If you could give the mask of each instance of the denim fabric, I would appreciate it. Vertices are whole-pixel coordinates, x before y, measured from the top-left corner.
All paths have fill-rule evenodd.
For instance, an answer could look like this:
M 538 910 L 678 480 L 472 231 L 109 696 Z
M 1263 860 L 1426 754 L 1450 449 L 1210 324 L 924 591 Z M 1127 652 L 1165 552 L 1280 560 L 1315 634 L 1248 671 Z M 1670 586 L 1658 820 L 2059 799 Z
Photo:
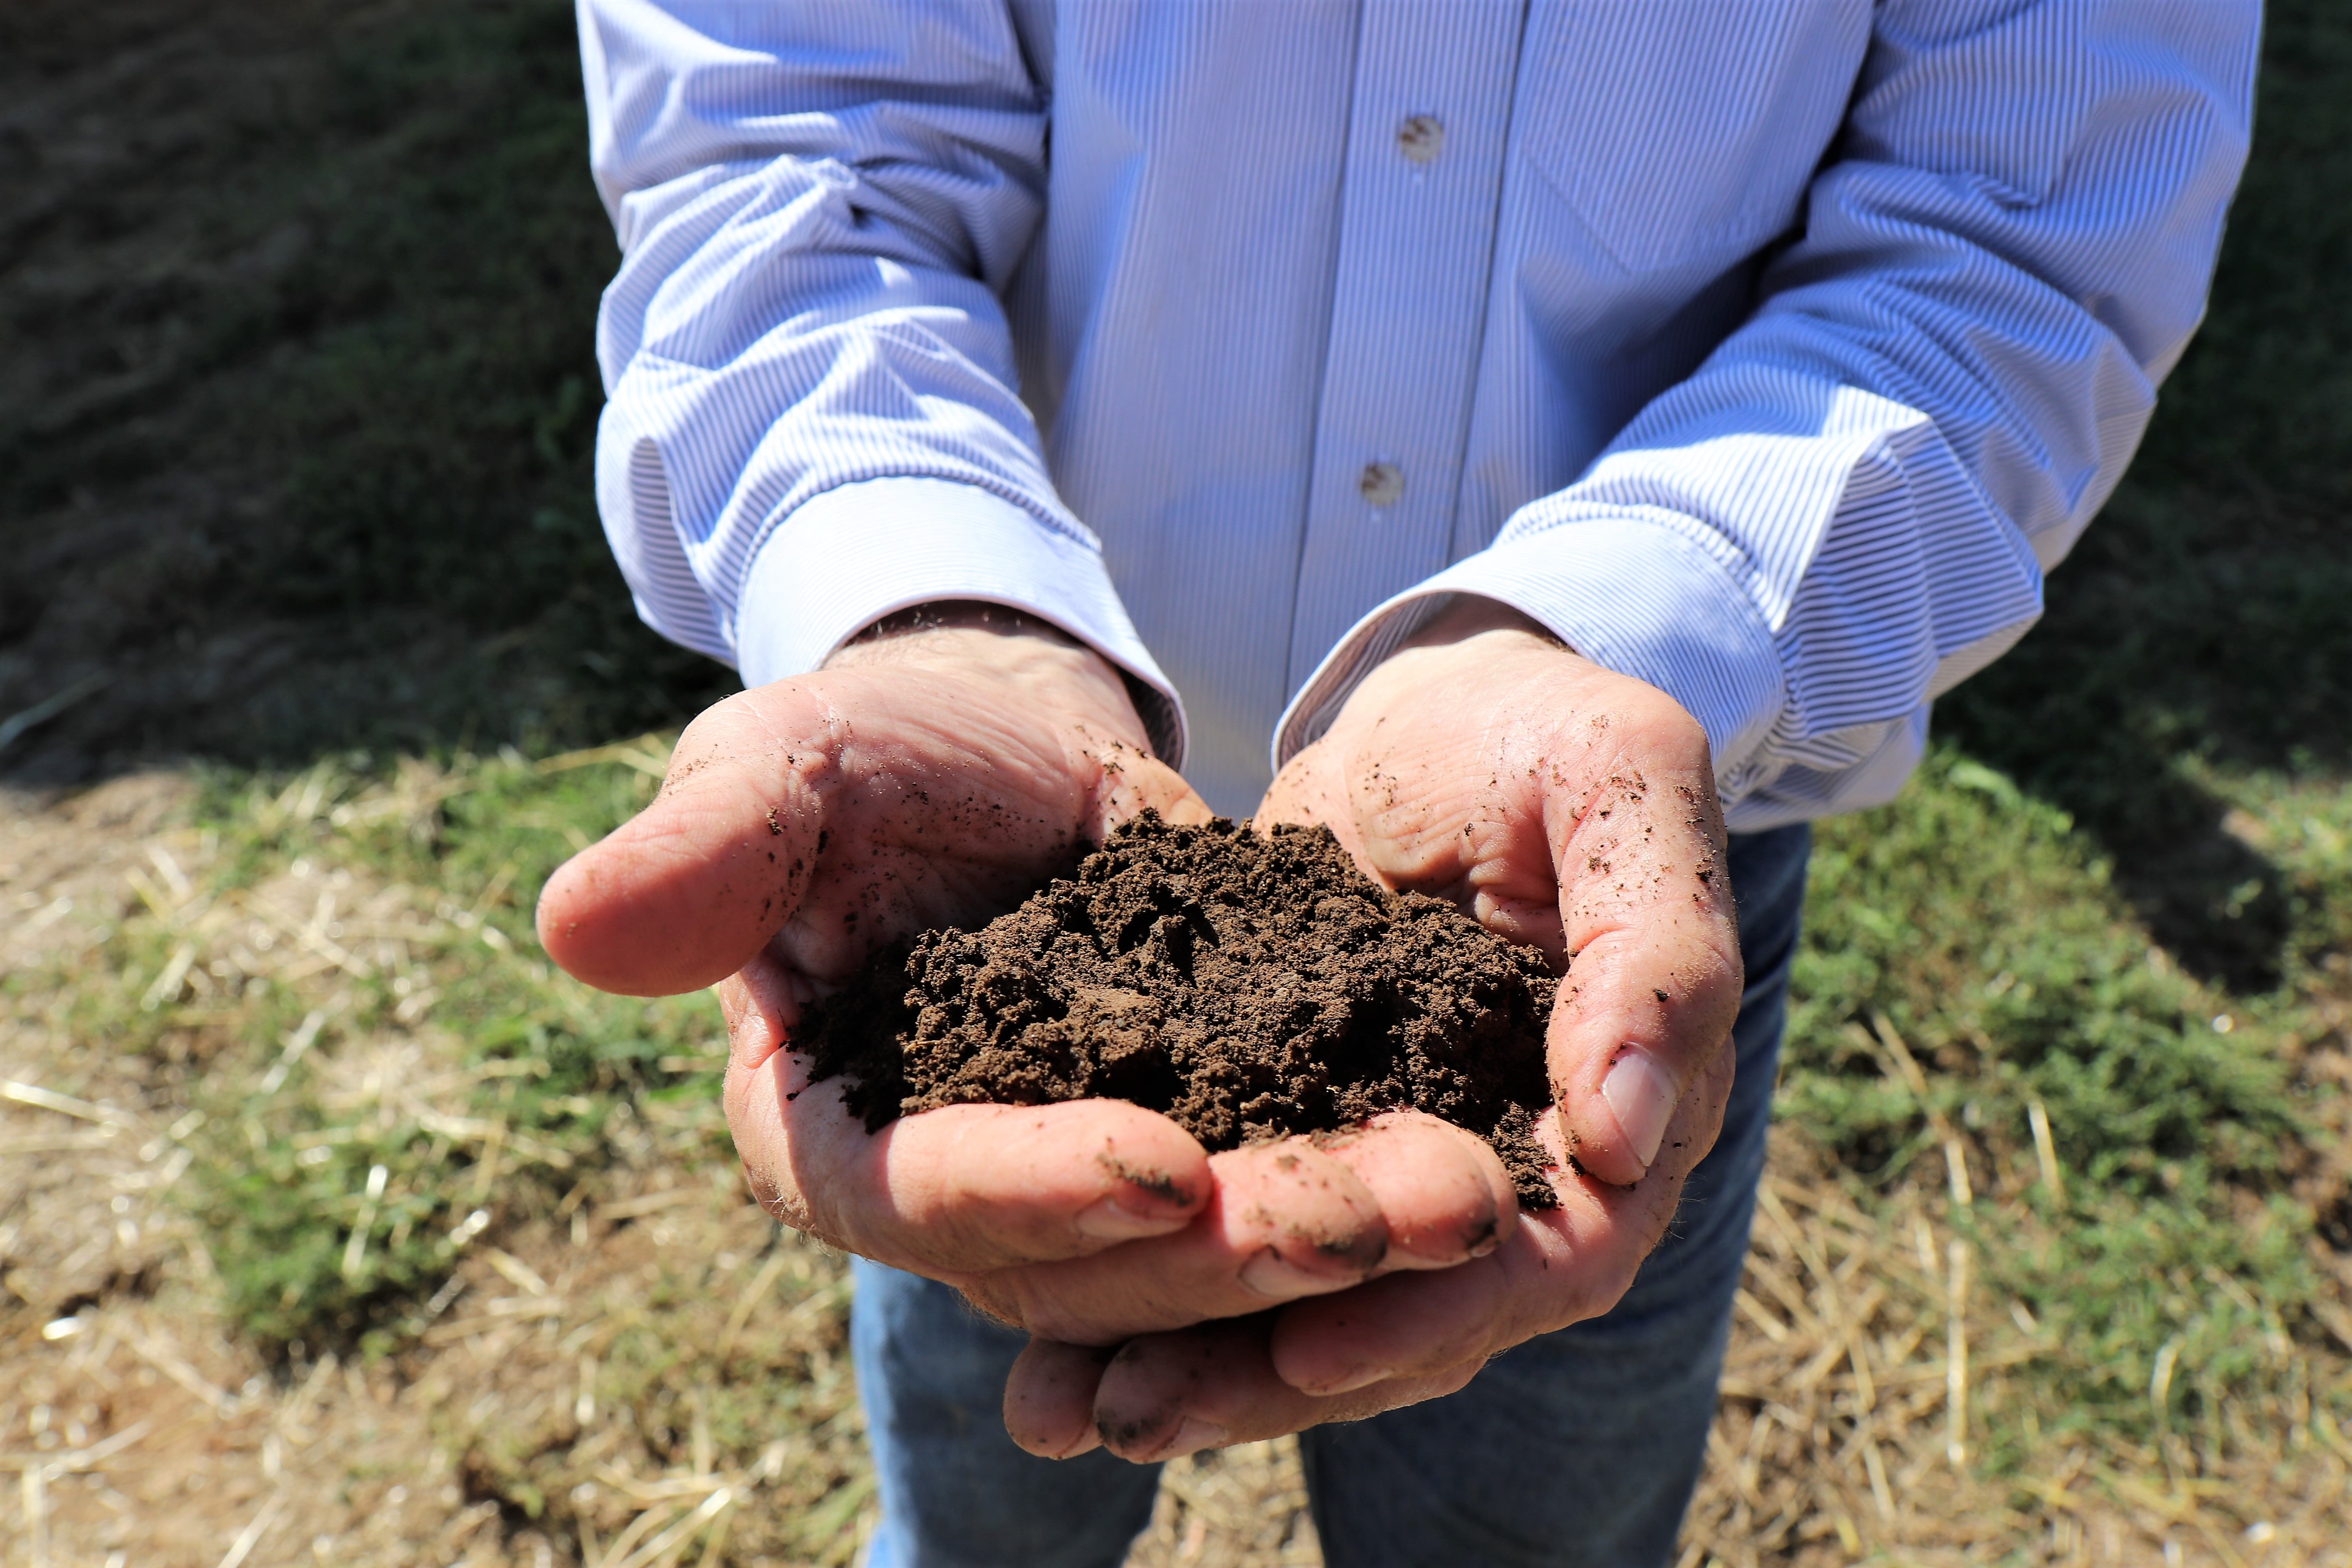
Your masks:
M 1160 1468 L 1131 1465 L 1099 1448 L 1071 1461 L 1055 1461 L 1026 1455 L 1005 1434 L 1002 1414 L 1004 1382 L 1028 1336 L 982 1321 L 950 1287 L 856 1258 L 852 1346 L 879 1485 L 885 1521 L 869 1548 L 866 1568 L 1111 1568 L 1149 1520 Z
M 1460 1393 L 1362 1422 L 1315 1429 L 1301 1436 L 1313 1513 L 1329 1568 L 1494 1565 L 1559 1568 L 1640 1568 L 1666 1562 L 1699 1472 L 1763 1159 L 1791 960 L 1796 946 L 1811 831 L 1803 825 L 1732 837 L 1730 861 L 1748 983 L 1736 1029 L 1738 1073 L 1721 1138 L 1688 1183 L 1674 1228 L 1609 1315 L 1528 1342 L 1496 1359 Z M 1149 1518 L 1159 1473 L 1097 1451 L 1072 1461 L 1042 1460 L 1022 1453 L 1002 1429 L 1001 1391 L 1025 1336 L 981 1321 L 950 1289 L 859 1259 L 852 1340 L 886 1516 L 866 1558 L 870 1568 L 1114 1568 Z

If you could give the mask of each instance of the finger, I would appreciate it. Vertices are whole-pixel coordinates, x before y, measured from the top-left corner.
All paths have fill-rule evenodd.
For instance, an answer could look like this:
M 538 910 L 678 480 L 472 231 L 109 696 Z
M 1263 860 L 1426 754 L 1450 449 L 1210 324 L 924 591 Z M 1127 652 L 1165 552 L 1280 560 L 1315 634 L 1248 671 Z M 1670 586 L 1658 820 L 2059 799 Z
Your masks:
M 793 1140 L 781 1110 L 787 1104 L 796 1105 L 801 1140 L 838 1140 L 846 1147 L 862 1126 L 851 1119 L 837 1092 L 823 1102 L 807 1097 L 804 1068 L 796 1077 L 782 1049 L 791 1029 L 796 1026 L 810 998 L 809 984 L 764 951 L 715 988 L 728 1031 L 730 1055 L 722 1087 L 722 1106 L 752 1195 L 772 1216 L 797 1230 L 812 1231 L 813 1220 L 792 1172 Z M 824 1115 L 828 1107 L 848 1126 L 829 1125 Z M 793 1087 L 779 1091 L 778 1079 L 788 1079 Z
M 1318 1397 L 1339 1396 L 1380 1383 L 1447 1367 L 1486 1354 L 1512 1305 L 1513 1261 L 1534 1245 L 1522 1240 L 1496 1253 L 1442 1273 L 1419 1272 L 1387 1275 L 1337 1296 L 1297 1303 L 1278 1313 L 1268 1345 L 1276 1375 L 1288 1386 Z
M 1166 1117 L 1124 1101 L 1098 1100 L 1037 1107 L 973 1105 L 947 1107 L 895 1121 L 869 1140 L 835 1203 L 849 1235 L 874 1246 L 898 1248 L 939 1269 L 971 1270 L 1084 1257 L 1131 1240 L 1184 1231 L 1211 1197 L 1213 1182 L 1207 1155 L 1196 1141 Z
M 1390 1274 L 1342 1293 L 1306 1300 L 1255 1318 L 1140 1338 L 1124 1348 L 1105 1370 L 1096 1394 L 1097 1423 L 1108 1443 L 1125 1457 L 1146 1460 L 1214 1444 L 1258 1439 L 1327 1421 L 1354 1419 L 1457 1389 L 1492 1355 L 1537 1335 L 1603 1314 L 1617 1304 L 1671 1219 L 1683 1183 L 1661 1178 L 1626 1189 L 1575 1180 L 1560 1184 L 1560 1207 L 1526 1215 L 1495 1253 L 1447 1270 Z M 1557 1120 L 1547 1115 L 1537 1131 L 1548 1149 L 1560 1149 Z
M 1302 749 L 1276 774 L 1253 817 L 1253 826 L 1260 834 L 1269 834 L 1277 824 L 1321 825 L 1329 827 L 1356 861 L 1378 880 L 1378 873 L 1370 864 L 1356 819 L 1341 784 L 1346 764 L 1337 759 L 1333 744 L 1325 739 Z
M 1602 1314 L 1614 1308 L 1670 1220 L 1683 1183 L 1661 1177 L 1627 1189 L 1573 1180 L 1559 1184 L 1559 1207 L 1524 1215 L 1508 1238 L 1489 1255 L 1448 1270 L 1390 1275 L 1342 1294 L 1293 1304 L 1277 1313 L 1269 1348 L 1277 1376 L 1306 1393 L 1328 1397 L 1381 1383 L 1435 1374 L 1467 1359 L 1489 1356 L 1534 1336 Z M 1557 1124 L 1548 1115 L 1538 1134 L 1549 1146 L 1558 1143 Z
M 1259 1311 L 1274 1302 L 1341 1289 L 1381 1270 L 1444 1268 L 1492 1249 L 1517 1222 L 1516 1194 L 1496 1156 L 1481 1139 L 1419 1111 L 1387 1114 L 1351 1132 L 1235 1151 L 1211 1159 L 1219 1193 L 1209 1213 L 1182 1234 L 1068 1265 L 1025 1270 L 972 1284 L 973 1293 L 1009 1321 L 1064 1339 L 1096 1344 L 1210 1319 Z
M 1660 1164 L 1679 1175 L 1711 1147 L 1731 1085 L 1730 1031 L 1739 1005 L 1742 973 L 1721 825 L 1703 731 L 1662 693 L 1618 722 L 1626 742 L 1612 759 L 1586 773 L 1603 782 L 1573 793 L 1546 779 L 1544 810 L 1554 849 L 1562 930 L 1574 962 L 1559 990 L 1548 1034 L 1548 1063 L 1570 1150 L 1582 1171 L 1606 1183 L 1633 1184 Z M 1667 1137 L 1686 1100 L 1700 1112 Z
M 1261 1316 L 1139 1338 L 1120 1348 L 1103 1370 L 1095 1398 L 1094 1418 L 1103 1444 L 1120 1457 L 1139 1463 L 1154 1462 L 1201 1450 L 1281 1436 L 1330 1421 L 1352 1420 L 1454 1392 L 1474 1377 L 1483 1363 L 1475 1360 L 1428 1376 L 1396 1379 L 1329 1398 L 1310 1395 L 1283 1382 L 1275 1373 L 1268 1349 L 1269 1322 Z
M 755 953 L 742 968 L 713 987 L 729 1036 L 730 1063 L 747 1069 L 760 1067 L 787 1041 L 815 996 L 808 979 L 781 963 L 770 952 Z
M 1097 1389 L 1114 1352 L 1034 1338 L 1016 1360 L 1008 1378 L 1003 1407 L 1007 1432 L 1024 1451 L 1047 1458 L 1071 1458 L 1101 1446 L 1093 1408 Z
M 1209 1160 L 1214 1191 L 1195 1221 L 1177 1233 L 1072 1261 L 1011 1268 L 969 1283 L 966 1288 L 990 1310 L 1035 1333 L 1075 1343 L 1110 1344 L 1143 1332 L 1257 1311 L 1299 1297 L 1346 1289 L 1369 1276 L 1387 1252 L 1387 1226 L 1373 1194 L 1347 1164 L 1304 1140 L 1294 1139 L 1219 1153 Z
M 1347 1166 L 1364 1184 L 1382 1215 L 1387 1230 L 1388 1248 L 1381 1270 L 1446 1268 L 1493 1251 L 1517 1224 L 1517 1191 L 1492 1147 L 1473 1133 L 1422 1111 L 1384 1113 L 1356 1130 L 1316 1139 L 1318 1148 Z
M 754 1194 L 776 1217 L 841 1247 L 929 1277 L 958 1279 L 971 1272 L 1085 1256 L 1136 1238 L 1182 1231 L 1209 1200 L 1213 1184 L 1207 1155 L 1197 1142 L 1167 1118 L 1120 1100 L 1083 1100 L 1045 1107 L 955 1106 L 900 1119 L 873 1133 L 846 1108 L 839 1080 L 810 1084 L 806 1058 L 770 1043 L 771 1022 L 739 1034 L 724 1091 L 728 1118 Z

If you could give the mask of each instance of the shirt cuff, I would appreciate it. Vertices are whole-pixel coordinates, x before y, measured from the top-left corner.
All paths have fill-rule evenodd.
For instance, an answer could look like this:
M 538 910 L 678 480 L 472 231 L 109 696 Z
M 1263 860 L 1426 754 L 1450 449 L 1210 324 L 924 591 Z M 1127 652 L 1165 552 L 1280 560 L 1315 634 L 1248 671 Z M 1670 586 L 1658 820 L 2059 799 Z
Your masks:
M 1585 658 L 1666 690 L 1702 723 L 1709 740 L 1719 785 L 1738 780 L 1742 763 L 1763 742 L 1782 706 L 1784 684 L 1772 631 L 1727 568 L 1685 535 L 1664 523 L 1631 515 L 1581 519 L 1508 540 L 1460 562 L 1372 610 L 1341 638 L 1290 702 L 1276 727 L 1273 760 L 1276 770 L 1325 731 L 1361 679 L 1458 594 L 1497 599 L 1540 623 Z
M 1156 754 L 1171 767 L 1181 768 L 1186 722 L 1176 689 L 1153 659 L 1125 613 L 1097 546 L 988 491 L 954 481 L 925 478 L 892 478 L 843 484 L 796 507 L 760 544 L 743 580 L 734 636 L 738 668 L 747 688 L 815 669 L 856 633 L 884 616 L 920 604 L 952 599 L 998 603 L 1045 620 L 1083 643 L 1123 671 Z

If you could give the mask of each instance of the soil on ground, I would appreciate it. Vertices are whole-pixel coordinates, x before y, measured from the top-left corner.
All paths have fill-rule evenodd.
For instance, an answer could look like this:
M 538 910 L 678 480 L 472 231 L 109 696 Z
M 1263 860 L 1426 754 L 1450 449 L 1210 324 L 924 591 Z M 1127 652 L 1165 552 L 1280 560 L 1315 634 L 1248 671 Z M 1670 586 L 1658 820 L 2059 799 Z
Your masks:
M 1526 1207 L 1555 1207 L 1549 1156 L 1533 1136 L 1534 1113 L 1550 1100 L 1544 1054 L 1545 1026 L 1558 982 L 1540 954 L 1496 937 L 1452 905 L 1423 894 L 1386 890 L 1359 869 L 1328 828 L 1281 825 L 1266 838 L 1231 820 L 1180 826 L 1147 811 L 1018 908 L 978 931 L 938 930 L 877 955 L 813 1017 L 806 1039 L 816 1080 L 848 1076 L 848 1104 L 876 1130 L 900 1115 L 961 1103 L 1040 1104 L 1089 1097 L 1118 1098 L 1167 1114 L 1213 1152 L 1274 1137 L 1341 1130 L 1391 1110 L 1420 1109 L 1478 1133 L 1497 1151 Z

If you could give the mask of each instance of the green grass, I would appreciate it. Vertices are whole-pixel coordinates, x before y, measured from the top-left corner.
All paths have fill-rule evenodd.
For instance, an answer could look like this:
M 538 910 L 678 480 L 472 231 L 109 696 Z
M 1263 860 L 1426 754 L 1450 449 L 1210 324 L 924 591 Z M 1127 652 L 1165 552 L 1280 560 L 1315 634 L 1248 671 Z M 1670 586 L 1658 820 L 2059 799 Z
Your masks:
M 607 763 L 548 772 L 511 754 L 368 773 L 365 758 L 330 760 L 282 782 L 217 773 L 197 816 L 215 848 L 197 902 L 170 920 L 152 912 L 121 923 L 92 964 L 50 993 L 69 996 L 67 1028 L 143 1057 L 202 1119 L 187 1139 L 196 1155 L 185 1190 L 203 1224 L 234 1316 L 265 1348 L 394 1348 L 423 1324 L 414 1315 L 473 1235 L 549 1211 L 578 1183 L 591 1192 L 625 1152 L 627 1125 L 680 1097 L 707 1105 L 716 1092 L 715 1011 L 704 996 L 641 1001 L 598 995 L 556 973 L 535 951 L 529 897 L 555 863 L 642 805 L 653 785 L 643 767 Z M 303 897 L 353 887 L 387 898 L 404 958 L 285 979 L 319 965 L 307 950 L 284 942 L 235 989 L 159 1007 L 152 989 L 184 944 L 202 964 L 252 946 L 255 908 L 295 873 Z M 388 1037 L 420 1042 L 411 1072 L 458 1082 L 421 1100 L 361 1091 L 321 1070 Z M 347 891 L 339 926 L 379 930 Z M 280 1068 L 289 1043 L 308 1033 L 308 1048 Z M 483 1131 L 498 1128 L 495 1162 Z
M 1996 1425 L 1995 1462 L 2024 1455 L 2023 1421 L 2061 1435 L 2094 1429 L 2140 1441 L 2173 1421 L 2200 1421 L 2228 1404 L 2275 1404 L 2297 1374 L 2278 1346 L 2290 1329 L 2320 1338 L 2306 1306 L 2324 1287 L 2309 1255 L 2318 1218 L 2292 1179 L 2312 1164 L 2305 1141 L 2324 1134 L 2315 1091 L 2294 1071 L 2302 1038 L 2326 1032 L 2294 989 L 2234 995 L 2184 974 L 2132 915 L 2095 842 L 2067 816 L 1981 763 L 1943 748 L 1895 806 L 1823 826 L 1809 895 L 1779 1108 L 1781 1120 L 1832 1153 L 1864 1206 L 1882 1211 L 1906 1183 L 1933 1191 L 1948 1184 L 1938 1122 L 1961 1139 L 1978 1201 L 1946 1216 L 1978 1246 L 1990 1286 L 2025 1305 L 2063 1349 L 2021 1374 L 2038 1396 Z M 2306 834 L 2335 852 L 2284 858 L 2289 870 L 2331 888 L 2315 910 L 2345 908 L 2342 845 L 2352 829 L 2352 794 L 2333 787 L 2295 802 Z M 2028 1107 L 2042 1107 L 2062 1174 L 2058 1194 L 2042 1182 Z M 1890 1033 L 1924 1066 L 1925 1097 L 1914 1092 L 1885 1039 Z M 2147 1394 L 2167 1345 L 2179 1370 L 2162 1409 Z
M 2032 1449 L 2021 1423 L 2061 1436 L 2091 1430 L 2140 1441 L 2171 1420 L 2191 1426 L 2227 1402 L 2276 1400 L 2291 1367 L 2275 1351 L 2280 1334 L 2312 1334 L 2303 1310 L 2319 1284 L 2306 1255 L 2315 1219 L 2289 1186 L 2311 1106 L 2297 1097 L 2291 1043 L 2311 1018 L 2294 994 L 2230 995 L 2184 974 L 2149 943 L 2080 829 L 1990 769 L 1943 750 L 1897 805 L 1823 829 L 1796 980 L 1780 1115 L 1831 1155 L 1867 1209 L 1910 1184 L 1942 1185 L 1942 1153 L 1930 1117 L 1963 1131 L 1979 1202 L 1949 1221 L 1979 1242 L 1989 1286 L 2024 1303 L 2063 1349 L 2020 1374 L 2031 1394 L 1992 1423 L 1991 1463 L 2021 1461 Z M 174 948 L 203 925 L 144 913 L 122 923 L 103 959 L 112 983 L 79 987 L 69 1027 L 184 1068 L 187 1101 L 206 1113 L 189 1189 L 237 1321 L 264 1345 L 398 1351 L 425 1325 L 419 1306 L 448 1273 L 466 1216 L 482 1209 L 500 1233 L 553 1211 L 566 1194 L 627 1157 L 630 1124 L 682 1098 L 708 1109 L 716 1021 L 707 998 L 642 1002 L 598 995 L 551 972 L 530 945 L 526 893 L 563 857 L 645 803 L 654 752 L 549 772 L 515 755 L 385 768 L 349 759 L 267 781 L 217 774 L 200 814 L 215 847 L 198 908 L 269 895 L 299 863 L 307 889 L 350 872 L 354 889 L 400 889 L 414 963 L 287 984 L 247 982 L 240 997 L 149 1009 L 142 1002 Z M 457 1114 L 509 1130 L 500 1167 L 485 1185 L 483 1147 L 426 1120 L 354 1108 L 339 1057 L 422 1022 L 434 1069 L 475 1074 Z M 2309 849 L 2286 863 L 2341 892 L 2352 799 L 2336 789 L 2283 797 Z M 256 1090 L 308 1011 L 337 994 L 348 1000 L 272 1093 Z M 2040 1183 L 2026 1113 L 2043 1105 L 2065 1180 L 2063 1204 Z M 1885 1041 L 1890 1032 L 1927 1068 L 1925 1100 L 1907 1087 Z M 2146 1394 L 2166 1347 L 2179 1371 L 2162 1411 Z M 429 1011 L 403 1019 L 402 1001 L 430 986 Z M 356 1270 L 343 1265 L 361 1217 L 368 1234 Z M 364 1197 L 373 1167 L 387 1172 L 380 1201 Z
M 1782 1115 L 1838 1154 L 1861 1185 L 1885 1184 L 1934 1149 L 1927 1118 L 1862 1032 L 1883 1016 L 1931 1067 L 1934 1109 L 1967 1127 L 1988 1172 L 2032 1170 L 2025 1104 L 2040 1100 L 2069 1175 L 2064 1209 L 2015 1185 L 1976 1211 L 1996 1280 L 2056 1329 L 2070 1355 L 2036 1370 L 2046 1395 L 2037 1419 L 2146 1438 L 2156 1427 L 2210 1428 L 2229 1402 L 2282 1397 L 2292 1374 L 2282 1337 L 2324 1338 L 2304 1308 L 2322 1288 L 2314 1246 L 2344 1246 L 2338 1089 L 2303 1070 L 2313 1047 L 2342 1045 L 2338 1013 L 2352 960 L 2352 563 L 2340 536 L 2352 493 L 2351 210 L 2328 195 L 2352 178 L 2352 20 L 2308 0 L 2270 8 L 2254 158 L 2232 218 L 2207 327 L 2172 380 L 2134 471 L 2049 589 L 2049 616 L 2013 653 L 1939 708 L 1945 746 L 1895 806 L 1824 826 L 1797 982 Z M 2148 1394 L 2167 1345 L 2177 1367 L 2165 1410 Z
M 224 1314 L 249 1346 L 294 1377 L 331 1352 L 420 1381 L 415 1401 L 472 1496 L 569 1537 L 611 1536 L 635 1511 L 610 1485 L 613 1466 L 717 1469 L 761 1487 L 760 1505 L 730 1521 L 737 1560 L 841 1561 L 872 1493 L 842 1336 L 847 1286 L 840 1257 L 781 1233 L 741 1196 L 716 1099 L 725 1040 L 709 996 L 631 1000 L 593 993 L 552 971 L 530 935 L 531 894 L 556 863 L 646 804 L 667 752 L 656 739 L 553 758 L 453 756 L 439 763 L 347 753 L 288 774 L 213 771 L 183 825 L 163 836 L 160 872 L 96 947 L 0 982 L 11 1012 L 115 1055 L 73 1065 L 93 1079 L 143 1084 L 158 1126 L 189 1156 L 171 1192 L 196 1224 Z M 449 1289 L 466 1255 L 492 1246 L 530 1252 L 564 1290 L 570 1337 L 516 1346 L 491 1387 L 437 1373 L 429 1333 L 482 1305 Z M 677 1245 L 615 1236 L 610 1202 L 671 1182 L 714 1185 L 720 1216 Z M 593 1363 L 598 1425 L 583 1432 L 570 1396 L 580 1355 Z M 561 1275 L 550 1258 L 596 1260 Z
M 145 1056 L 205 1121 L 186 1140 L 198 1156 L 185 1184 L 237 1322 L 264 1347 L 394 1353 L 412 1343 L 479 1209 L 492 1241 L 555 1213 L 576 1186 L 599 1194 L 614 1168 L 643 1157 L 643 1123 L 670 1110 L 698 1113 L 704 1152 L 718 1154 L 716 1011 L 703 996 L 646 1002 L 600 995 L 551 971 L 530 941 L 528 894 L 562 858 L 645 804 L 658 748 L 617 747 L 632 759 L 553 768 L 509 754 L 432 764 L 333 759 L 292 775 L 215 774 L 198 812 L 211 847 L 195 900 L 173 918 L 145 910 L 124 921 L 70 995 L 69 1030 Z M 1990 1415 L 1987 1463 L 2021 1464 L 2045 1438 L 2096 1434 L 2143 1443 L 2169 1424 L 2189 1430 L 2226 1405 L 2274 1405 L 2295 1373 L 2280 1341 L 2313 1337 L 2315 1215 L 2294 1186 L 2322 1100 L 2295 1076 L 2295 1046 L 2315 1022 L 2296 994 L 2231 994 L 2181 973 L 2131 915 L 2092 841 L 2063 815 L 1982 764 L 1942 748 L 1898 805 L 1822 829 L 1796 975 L 1780 1115 L 1829 1158 L 1865 1211 L 1891 1213 L 1907 1187 L 1939 1192 L 1946 1181 L 1938 1124 L 1962 1137 L 1978 1201 L 1943 1218 L 1978 1246 L 1986 1289 L 2027 1306 L 2059 1348 L 2011 1375 L 2021 1394 Z M 148 1007 L 156 977 L 184 942 L 205 962 L 233 948 L 257 900 L 292 910 L 341 876 L 352 948 L 378 953 L 364 979 L 310 963 L 314 973 Z M 2303 835 L 2281 863 L 2330 892 L 2315 909 L 2342 912 L 2352 797 L 2340 789 L 2287 790 L 2263 812 Z M 390 1038 L 421 1042 L 417 1072 L 468 1079 L 431 1114 L 353 1092 L 364 1049 Z M 2063 1202 L 2042 1184 L 2026 1108 L 2043 1106 L 2063 1176 Z M 310 1051 L 273 1084 L 268 1074 L 306 1016 L 334 1008 Z M 479 1136 L 451 1135 L 451 1117 L 504 1130 L 495 1172 Z M 650 1341 L 621 1358 L 657 1386 L 664 1355 Z M 1924 1065 L 1924 1099 L 1905 1082 L 1889 1035 Z M 2159 1355 L 2179 1367 L 2161 1410 L 2147 1395 Z M 367 946 L 385 928 L 406 932 L 404 963 Z

